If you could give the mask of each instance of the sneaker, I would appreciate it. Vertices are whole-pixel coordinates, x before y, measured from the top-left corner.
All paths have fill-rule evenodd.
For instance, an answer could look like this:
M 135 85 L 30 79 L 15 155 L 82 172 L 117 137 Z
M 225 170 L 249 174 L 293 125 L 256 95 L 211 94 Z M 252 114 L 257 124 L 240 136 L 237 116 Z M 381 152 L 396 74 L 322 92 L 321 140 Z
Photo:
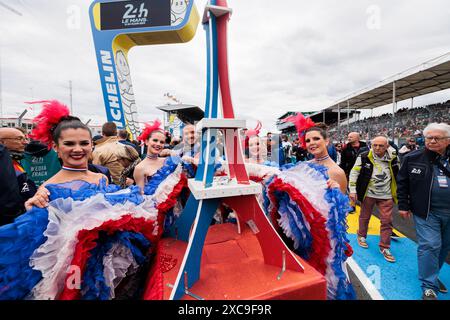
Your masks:
M 423 293 L 422 299 L 425 300 L 437 300 L 437 296 L 435 292 L 433 291 L 435 290 L 430 289 L 426 289 Z
M 393 231 L 392 231 L 391 236 L 392 239 L 397 239 L 401 237 L 398 235 Z
M 361 246 L 363 248 L 367 249 L 369 247 L 366 241 L 366 238 L 359 236 L 357 237 L 357 241 L 360 247 Z
M 380 251 L 383 255 L 386 261 L 387 260 L 389 262 L 394 262 L 396 261 L 394 256 L 391 253 L 389 249 L 385 248 L 380 248 Z
M 448 293 L 448 291 L 445 285 L 438 279 L 439 292 L 444 293 Z

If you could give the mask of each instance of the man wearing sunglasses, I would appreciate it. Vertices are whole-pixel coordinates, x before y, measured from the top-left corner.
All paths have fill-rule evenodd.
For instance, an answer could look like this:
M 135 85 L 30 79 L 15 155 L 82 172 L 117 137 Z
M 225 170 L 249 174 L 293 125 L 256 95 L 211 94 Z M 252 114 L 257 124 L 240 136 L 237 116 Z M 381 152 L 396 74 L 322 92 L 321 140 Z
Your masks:
M 3 191 L 0 200 L 0 225 L 11 223 L 16 217 L 25 212 L 24 203 L 36 193 L 37 189 L 33 181 L 30 180 L 20 163 L 23 157 L 28 140 L 22 131 L 14 128 L 0 128 L 0 142 L 2 153 L 0 188 Z M 10 159 L 6 159 L 7 155 L 10 155 Z
M 397 179 L 398 191 L 399 212 L 403 219 L 414 217 L 418 246 L 418 268 L 424 300 L 437 300 L 437 292 L 446 293 L 445 285 L 438 279 L 439 273 L 445 261 L 450 249 L 450 167 L 449 163 L 450 151 L 450 126 L 445 123 L 431 123 L 423 131 L 425 139 L 425 149 L 411 152 L 405 156 Z
M 406 154 L 419 149 L 417 145 L 416 140 L 414 137 L 412 137 L 407 140 L 406 144 L 402 146 L 402 147 L 399 151 L 399 156 L 401 162 L 402 160 Z

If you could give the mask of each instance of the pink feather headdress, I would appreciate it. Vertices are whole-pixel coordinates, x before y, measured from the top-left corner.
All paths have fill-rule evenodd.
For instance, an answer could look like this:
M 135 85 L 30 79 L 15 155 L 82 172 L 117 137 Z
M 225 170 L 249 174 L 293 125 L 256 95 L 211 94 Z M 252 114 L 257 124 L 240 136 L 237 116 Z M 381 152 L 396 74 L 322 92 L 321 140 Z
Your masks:
M 35 126 L 29 136 L 33 139 L 38 140 L 47 145 L 50 150 L 53 140 L 53 132 L 62 119 L 69 116 L 70 114 L 69 108 L 65 105 L 56 100 L 44 100 L 46 101 L 25 102 L 28 104 L 43 104 L 42 110 L 39 115 L 34 118 L 33 122 Z
M 142 133 L 138 138 L 138 140 L 142 141 L 146 141 L 154 131 L 159 131 L 163 133 L 164 133 L 163 129 L 161 127 L 160 129 L 161 122 L 158 120 L 156 120 L 152 122 L 154 123 L 147 123 L 145 124 L 145 128 Z
M 315 126 L 315 124 L 312 120 L 311 118 L 305 118 L 300 112 L 296 114 L 298 115 L 287 117 L 283 122 L 290 122 L 294 124 L 296 128 L 297 132 L 303 148 L 306 149 L 305 136 L 305 131 L 310 128 Z

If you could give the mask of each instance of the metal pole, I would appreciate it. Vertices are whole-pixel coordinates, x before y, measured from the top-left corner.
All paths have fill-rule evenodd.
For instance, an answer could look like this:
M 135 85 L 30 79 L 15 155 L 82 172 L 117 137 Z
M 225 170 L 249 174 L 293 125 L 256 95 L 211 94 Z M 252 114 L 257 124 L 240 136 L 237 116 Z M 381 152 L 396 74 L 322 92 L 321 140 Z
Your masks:
M 369 122 L 367 122 L 368 126 L 367 128 L 368 130 L 368 140 L 372 139 L 371 138 L 371 131 L 370 131 L 371 129 L 369 125 Z M 373 118 L 373 108 L 371 108 L 371 118 Z
M 347 130 L 349 134 L 350 131 L 349 127 L 350 121 L 349 115 L 350 111 L 349 109 L 350 107 L 349 100 L 347 100 Z
M 340 111 L 340 104 L 338 104 L 338 135 L 339 141 L 341 141 L 341 137 L 340 124 L 341 119 L 340 114 L 341 116 Z
M 166 112 L 163 112 L 163 128 L 166 130 L 168 130 L 167 120 L 166 122 L 167 115 Z
M 326 122 L 326 117 L 325 112 L 326 112 L 324 109 L 323 114 L 323 121 L 324 125 Z
M 73 95 L 72 97 L 72 82 L 70 79 L 69 83 L 70 99 L 70 106 L 71 114 L 73 114 L 73 110 L 72 99 Z
M 395 121 L 396 103 L 396 85 L 394 80 L 393 85 L 393 107 L 392 124 L 392 141 L 395 142 L 395 136 L 394 132 L 395 128 Z
M 18 118 L 18 127 L 21 128 L 22 126 L 22 120 L 26 113 L 27 113 L 27 109 L 25 109 Z
M 4 1 L 0 1 L 0 6 L 16 14 L 17 15 L 22 16 L 22 13 L 15 9 L 9 6 L 4 3 L 2 2 Z

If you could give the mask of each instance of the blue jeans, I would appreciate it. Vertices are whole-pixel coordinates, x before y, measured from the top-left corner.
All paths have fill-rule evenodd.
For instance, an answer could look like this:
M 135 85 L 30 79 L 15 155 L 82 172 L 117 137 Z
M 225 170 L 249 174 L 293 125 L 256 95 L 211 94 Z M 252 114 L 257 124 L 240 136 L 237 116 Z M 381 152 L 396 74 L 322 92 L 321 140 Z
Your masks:
M 450 215 L 432 212 L 430 212 L 426 221 L 414 214 L 415 225 L 418 243 L 418 260 L 419 280 L 421 281 L 423 290 L 428 289 L 433 289 L 436 293 L 438 290 L 438 283 L 437 281 L 439 272 L 443 265 L 450 250 Z

